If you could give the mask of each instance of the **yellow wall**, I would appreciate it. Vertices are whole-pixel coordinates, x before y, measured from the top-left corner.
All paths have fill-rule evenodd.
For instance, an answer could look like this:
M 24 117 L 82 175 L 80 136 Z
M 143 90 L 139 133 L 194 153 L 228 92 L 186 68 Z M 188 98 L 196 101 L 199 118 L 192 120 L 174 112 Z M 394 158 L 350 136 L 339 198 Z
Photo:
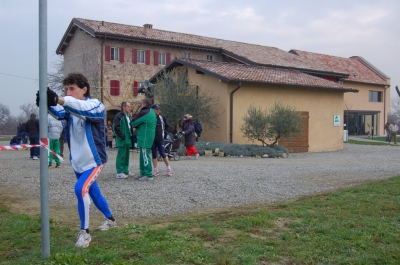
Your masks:
M 381 112 L 377 115 L 377 119 L 375 122 L 374 127 L 376 134 L 381 135 L 386 133 L 383 128 L 386 121 L 387 116 L 390 111 L 390 88 L 385 89 L 385 87 L 381 85 L 375 85 L 358 83 L 350 82 L 344 82 L 344 85 L 360 90 L 358 93 L 345 93 L 344 100 L 344 112 L 348 111 L 376 111 Z M 382 102 L 369 102 L 369 90 L 382 92 Z M 366 125 L 365 131 L 369 130 Z M 367 122 L 371 123 L 371 121 L 365 121 Z M 386 105 L 386 111 L 384 110 Z
M 343 92 L 339 92 L 298 88 L 294 87 L 270 86 L 247 84 L 242 84 L 241 88 L 234 93 L 233 106 L 234 106 L 233 117 L 233 143 L 246 144 L 252 144 L 253 142 L 248 141 L 239 130 L 243 122 L 243 118 L 246 114 L 248 109 L 252 104 L 263 109 L 273 107 L 275 101 L 281 101 L 284 106 L 288 105 L 295 108 L 299 111 L 309 111 L 309 151 L 313 152 L 343 149 Z M 202 75 L 196 74 L 194 69 L 188 69 L 189 77 L 191 85 L 199 85 L 201 89 L 206 88 L 212 90 L 214 96 L 218 96 L 220 100 L 218 107 L 218 111 L 223 111 L 216 120 L 219 125 L 218 129 L 212 130 L 208 128 L 203 128 L 202 141 L 216 141 L 226 143 L 230 141 L 229 132 L 229 100 L 230 92 L 234 90 L 238 85 L 238 83 L 225 83 L 216 78 L 206 74 Z M 341 121 L 341 125 L 337 127 L 333 126 L 333 115 L 340 115 Z M 255 141 L 254 144 L 260 144 Z

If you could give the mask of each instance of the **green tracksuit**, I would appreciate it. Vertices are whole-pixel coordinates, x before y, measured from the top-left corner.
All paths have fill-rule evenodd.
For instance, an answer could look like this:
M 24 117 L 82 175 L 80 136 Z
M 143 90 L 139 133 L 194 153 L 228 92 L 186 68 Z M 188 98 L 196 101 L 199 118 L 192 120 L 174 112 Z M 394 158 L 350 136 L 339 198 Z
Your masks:
M 116 137 L 116 144 L 118 148 L 118 151 L 116 159 L 116 169 L 117 173 L 123 173 L 127 175 L 129 174 L 129 163 L 130 149 L 132 145 L 132 127 L 130 126 L 131 118 L 129 114 L 125 114 L 122 112 L 118 112 L 114 118 L 113 127 L 113 131 Z
M 154 141 L 155 135 L 155 131 L 157 119 L 154 110 L 149 107 L 151 106 L 144 106 L 138 114 L 132 121 L 131 126 L 137 128 L 137 145 L 140 149 L 140 176 L 146 176 L 150 178 L 154 177 L 153 176 L 152 167 L 152 160 L 150 156 L 150 151 Z

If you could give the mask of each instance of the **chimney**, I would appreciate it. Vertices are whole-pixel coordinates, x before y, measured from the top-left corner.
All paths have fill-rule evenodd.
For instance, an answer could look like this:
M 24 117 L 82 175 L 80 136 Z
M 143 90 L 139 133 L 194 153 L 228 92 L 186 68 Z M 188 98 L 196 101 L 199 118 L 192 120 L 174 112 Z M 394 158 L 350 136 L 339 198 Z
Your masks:
M 151 24 L 144 24 L 144 35 L 147 37 L 152 37 L 152 32 L 153 34 L 152 29 L 153 25 Z

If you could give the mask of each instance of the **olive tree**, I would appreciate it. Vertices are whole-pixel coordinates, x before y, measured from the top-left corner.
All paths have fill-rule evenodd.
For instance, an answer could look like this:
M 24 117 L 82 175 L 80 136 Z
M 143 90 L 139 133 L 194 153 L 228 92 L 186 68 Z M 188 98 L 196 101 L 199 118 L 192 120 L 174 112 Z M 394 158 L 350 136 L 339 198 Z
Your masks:
M 192 115 L 194 120 L 196 120 L 202 123 L 202 125 L 212 129 L 217 127 L 215 116 L 216 118 L 220 113 L 215 110 L 215 106 L 219 103 L 219 97 L 214 97 L 209 89 L 190 84 L 186 68 L 182 68 L 180 69 L 174 69 L 168 72 L 164 72 L 157 80 L 151 90 L 151 96 L 161 107 L 162 113 L 168 117 L 169 124 L 175 128 L 181 123 L 183 115 L 188 113 Z
M 302 131 L 302 122 L 301 124 L 302 116 L 292 106 L 284 106 L 279 102 L 275 102 L 274 106 L 269 109 L 263 110 L 255 108 L 253 105 L 249 107 L 247 114 L 243 117 L 244 123 L 241 127 L 240 130 L 246 138 L 252 141 L 256 140 L 261 142 L 263 146 L 268 146 L 270 147 L 276 144 L 280 138 L 293 139 L 295 135 L 300 135 Z

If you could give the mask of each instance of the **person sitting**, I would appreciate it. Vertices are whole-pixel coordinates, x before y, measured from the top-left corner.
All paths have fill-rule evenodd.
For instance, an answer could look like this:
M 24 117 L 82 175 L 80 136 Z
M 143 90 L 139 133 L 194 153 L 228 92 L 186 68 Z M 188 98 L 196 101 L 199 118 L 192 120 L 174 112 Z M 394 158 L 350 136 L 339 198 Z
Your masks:
M 17 135 L 13 137 L 10 141 L 10 146 L 20 145 L 21 143 L 21 136 Z

